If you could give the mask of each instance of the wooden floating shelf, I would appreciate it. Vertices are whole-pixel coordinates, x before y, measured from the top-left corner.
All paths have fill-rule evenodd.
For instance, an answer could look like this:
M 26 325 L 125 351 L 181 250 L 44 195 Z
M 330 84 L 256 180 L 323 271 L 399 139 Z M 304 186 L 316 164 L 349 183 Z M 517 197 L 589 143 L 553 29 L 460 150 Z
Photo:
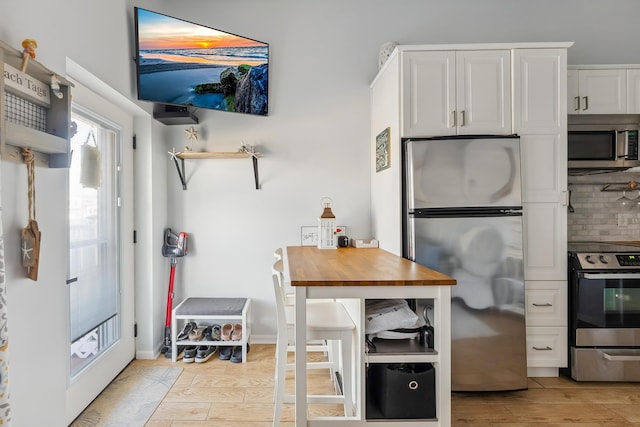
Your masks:
M 261 155 L 258 153 L 234 152 L 200 152 L 187 151 L 175 153 L 173 158 L 176 169 L 182 184 L 183 190 L 187 189 L 185 177 L 185 167 L 184 160 L 205 159 L 241 159 L 252 158 L 255 184 L 255 189 L 259 189 L 258 168 L 258 159 Z M 181 163 L 179 166 L 177 159 L 181 159 Z
M 190 151 L 186 152 L 177 153 L 176 156 L 181 159 L 227 159 L 246 158 L 250 158 L 254 156 L 250 153 L 238 152 L 194 152 Z M 256 157 L 260 157 L 260 153 L 255 153 Z

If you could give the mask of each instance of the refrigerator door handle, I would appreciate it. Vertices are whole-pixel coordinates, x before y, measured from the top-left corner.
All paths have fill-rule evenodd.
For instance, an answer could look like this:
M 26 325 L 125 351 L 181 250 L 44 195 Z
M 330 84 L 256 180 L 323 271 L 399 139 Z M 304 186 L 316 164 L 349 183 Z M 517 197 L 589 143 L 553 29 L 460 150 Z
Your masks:
M 415 249 L 415 219 L 413 215 L 409 215 L 407 222 L 407 234 L 408 238 L 407 240 L 408 244 L 407 245 L 407 255 L 409 260 L 414 261 L 416 256 Z

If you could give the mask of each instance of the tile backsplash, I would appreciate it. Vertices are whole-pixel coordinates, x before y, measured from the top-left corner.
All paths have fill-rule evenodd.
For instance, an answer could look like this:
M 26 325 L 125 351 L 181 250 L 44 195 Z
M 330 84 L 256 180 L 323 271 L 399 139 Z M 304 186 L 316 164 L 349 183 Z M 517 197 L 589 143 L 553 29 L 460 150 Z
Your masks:
M 601 191 L 607 184 L 612 188 L 622 188 L 631 181 L 638 182 L 637 190 L 626 191 L 626 198 L 635 199 L 640 196 L 640 174 L 635 173 L 615 172 L 608 173 L 585 175 L 569 175 L 570 201 L 574 211 L 568 211 L 568 241 L 640 241 L 640 211 L 634 204 L 640 200 L 633 200 L 634 207 L 630 210 L 623 210 L 617 201 L 623 195 L 623 191 Z

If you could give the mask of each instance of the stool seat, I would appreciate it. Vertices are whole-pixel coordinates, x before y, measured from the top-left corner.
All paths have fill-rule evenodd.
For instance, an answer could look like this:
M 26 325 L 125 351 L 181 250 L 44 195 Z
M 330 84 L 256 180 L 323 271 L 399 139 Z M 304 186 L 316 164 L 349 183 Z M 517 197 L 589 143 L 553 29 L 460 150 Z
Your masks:
M 316 302 L 318 303 L 307 304 L 306 318 L 307 320 L 307 329 L 309 332 L 314 331 L 332 331 L 336 330 L 345 331 L 349 331 L 354 329 L 354 325 L 353 321 L 342 304 L 335 302 Z M 294 318 L 294 306 L 285 306 L 288 321 Z M 288 322 L 289 325 L 293 325 L 293 323 Z
M 175 310 L 176 315 L 215 315 L 219 316 L 230 315 L 241 316 L 248 298 L 218 298 L 196 297 L 191 297 L 184 300 Z

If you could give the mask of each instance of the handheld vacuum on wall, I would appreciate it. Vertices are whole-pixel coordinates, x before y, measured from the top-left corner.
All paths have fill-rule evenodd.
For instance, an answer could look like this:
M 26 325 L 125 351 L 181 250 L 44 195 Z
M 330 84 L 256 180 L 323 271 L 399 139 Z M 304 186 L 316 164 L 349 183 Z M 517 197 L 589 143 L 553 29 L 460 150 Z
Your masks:
M 188 249 L 188 234 L 185 232 L 174 233 L 169 227 L 164 230 L 164 240 L 162 248 L 162 256 L 170 258 L 171 262 L 169 283 L 167 299 L 165 327 L 164 332 L 164 344 L 160 352 L 167 358 L 171 358 L 172 345 L 171 330 L 171 317 L 173 305 L 173 298 L 175 274 L 177 263 L 177 258 L 186 256 Z M 182 348 L 178 348 L 177 353 L 179 354 Z

